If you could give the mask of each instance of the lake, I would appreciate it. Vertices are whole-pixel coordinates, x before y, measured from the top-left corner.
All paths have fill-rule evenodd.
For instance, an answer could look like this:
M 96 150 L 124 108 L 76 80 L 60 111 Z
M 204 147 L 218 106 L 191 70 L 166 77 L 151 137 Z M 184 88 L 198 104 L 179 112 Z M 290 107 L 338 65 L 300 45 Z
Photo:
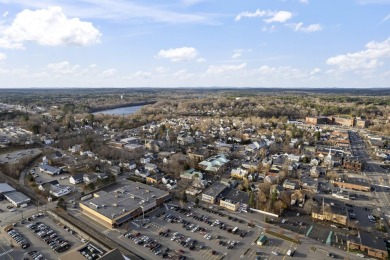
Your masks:
M 117 115 L 128 115 L 132 114 L 136 112 L 144 106 L 142 105 L 138 106 L 134 106 L 124 107 L 112 109 L 100 111 L 93 113 L 94 114 L 100 114 Z

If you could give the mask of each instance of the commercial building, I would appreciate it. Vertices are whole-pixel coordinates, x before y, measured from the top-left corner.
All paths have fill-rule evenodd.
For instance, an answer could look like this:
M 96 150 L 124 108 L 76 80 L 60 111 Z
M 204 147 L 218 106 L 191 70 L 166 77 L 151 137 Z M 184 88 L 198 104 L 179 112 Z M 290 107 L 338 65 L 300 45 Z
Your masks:
M 17 191 L 11 191 L 13 192 L 8 192 L 4 194 L 4 197 L 16 207 L 18 207 L 24 204 L 30 203 L 31 201 L 31 199 L 22 193 Z
M 325 205 L 318 209 L 313 209 L 312 213 L 312 217 L 313 219 L 330 221 L 338 224 L 345 225 L 347 224 L 347 215 L 346 211 L 330 205 Z
M 348 241 L 347 242 L 347 246 L 348 250 L 359 250 L 366 253 L 369 256 L 381 259 L 388 259 L 388 253 L 385 241 L 382 239 L 375 237 L 375 235 L 365 232 L 359 232 L 359 236 L 357 237 L 350 236 Z
M 359 158 L 353 157 L 345 157 L 343 161 L 343 165 L 342 165 L 344 169 L 346 169 L 356 171 L 361 171 L 363 168 L 363 162 L 358 159 Z
M 80 202 L 80 207 L 85 215 L 105 226 L 109 228 L 115 228 L 127 223 L 133 219 L 142 215 L 150 211 L 159 206 L 166 201 L 170 199 L 170 195 L 168 192 L 140 183 L 129 181 L 121 185 L 117 185 L 110 191 L 99 191 L 93 194 L 93 198 Z
M 16 207 L 18 207 L 23 204 L 26 204 L 31 202 L 31 199 L 22 193 L 17 191 L 12 187 L 9 185 L 5 183 L 0 183 L 0 195 L 4 198 L 5 198 Z
M 344 189 L 350 189 L 360 191 L 368 192 L 371 190 L 371 186 L 369 182 L 367 180 L 359 178 L 344 178 L 340 181 L 333 181 L 333 185 Z
M 204 201 L 213 204 L 217 202 L 217 198 L 224 190 L 228 188 L 228 187 L 220 182 L 216 182 L 210 186 L 207 190 L 202 193 L 202 201 Z

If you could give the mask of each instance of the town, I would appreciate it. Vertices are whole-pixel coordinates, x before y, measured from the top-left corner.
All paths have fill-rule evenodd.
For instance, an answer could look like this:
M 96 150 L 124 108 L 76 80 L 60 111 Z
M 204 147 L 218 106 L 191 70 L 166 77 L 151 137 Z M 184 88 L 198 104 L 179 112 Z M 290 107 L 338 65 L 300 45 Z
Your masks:
M 365 258 L 388 259 L 388 239 L 390 220 L 390 156 L 389 133 L 390 127 L 389 98 L 380 96 L 342 98 L 345 92 L 332 101 L 333 93 L 324 93 L 319 97 L 309 91 L 300 93 L 234 90 L 213 90 L 208 92 L 193 90 L 189 91 L 167 90 L 159 97 L 157 91 L 144 95 L 145 105 L 137 103 L 137 110 L 126 115 L 126 107 L 134 108 L 130 101 L 141 94 L 136 91 L 110 94 L 110 99 L 117 99 L 122 114 L 115 114 L 115 109 L 88 113 L 76 109 L 83 102 L 93 109 L 92 103 L 83 99 L 61 105 L 46 104 L 26 106 L 21 99 L 13 104 L 4 103 L 8 92 L 4 90 L 2 94 L 0 140 L 1 147 L 0 162 L 0 191 L 2 195 L 0 219 L 2 227 L 1 255 L 19 259 L 243 259 L 327 258 L 352 259 Z M 343 103 L 344 114 L 332 114 L 331 102 Z M 309 108 L 313 103 L 322 101 L 327 110 Z M 374 104 L 385 103 L 374 112 Z

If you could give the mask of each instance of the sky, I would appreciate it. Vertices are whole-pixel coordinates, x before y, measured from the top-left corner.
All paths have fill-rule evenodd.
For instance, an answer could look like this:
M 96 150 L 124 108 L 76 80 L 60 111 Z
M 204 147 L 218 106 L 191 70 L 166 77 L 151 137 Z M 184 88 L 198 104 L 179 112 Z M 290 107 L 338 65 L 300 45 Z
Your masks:
M 181 0 L 0 0 L 0 88 L 129 87 L 241 87 L 293 88 L 390 88 L 390 0 Z

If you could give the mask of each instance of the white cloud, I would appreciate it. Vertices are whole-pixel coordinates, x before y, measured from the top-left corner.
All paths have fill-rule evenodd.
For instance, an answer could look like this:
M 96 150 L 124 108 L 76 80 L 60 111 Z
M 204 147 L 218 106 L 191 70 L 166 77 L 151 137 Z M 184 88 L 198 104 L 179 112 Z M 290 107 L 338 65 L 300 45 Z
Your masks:
M 240 13 L 235 17 L 235 21 L 239 21 L 244 17 L 250 18 L 257 17 L 267 17 L 269 18 L 263 20 L 267 23 L 278 22 L 283 23 L 292 18 L 293 14 L 291 12 L 285 11 L 278 11 L 276 12 L 268 10 L 261 10 L 257 9 L 256 11 L 251 13 L 252 12 L 245 11 Z
M 4 16 L 4 18 L 8 16 L 9 12 L 7 11 L 3 13 L 2 16 L 3 18 Z
M 349 53 L 328 58 L 326 62 L 329 65 L 334 65 L 338 67 L 342 71 L 362 69 L 373 69 L 379 67 L 384 63 L 379 59 L 390 58 L 390 38 L 389 38 L 381 42 L 377 42 L 373 41 L 366 44 L 366 49 L 365 50 L 353 53 Z
M 270 23 L 275 22 L 283 23 L 292 18 L 292 13 L 287 11 L 278 11 L 278 12 L 273 15 L 273 16 L 269 18 L 264 20 L 266 23 Z
M 146 1 L 138 1 L 139 3 L 135 3 L 135 1 L 111 0 L 101 0 L 97 1 L 89 0 L 84 0 L 80 1 L 55 1 L 49 1 L 59 3 L 68 14 L 75 17 L 79 17 L 89 19 L 99 19 L 112 20 L 116 22 L 134 22 L 139 25 L 139 20 L 146 22 L 159 22 L 175 24 L 184 23 L 216 24 L 217 23 L 214 19 L 213 14 L 199 13 L 186 13 L 170 10 L 172 8 L 172 4 L 166 3 L 152 5 L 152 4 L 141 3 Z M 12 4 L 18 4 L 23 7 L 28 8 L 39 9 L 47 8 L 48 5 L 48 1 L 12 0 Z M 9 4 L 11 0 L 0 0 L 0 3 Z M 196 0 L 192 0 L 194 3 Z
M 310 75 L 314 75 L 319 73 L 320 71 L 321 73 L 321 69 L 317 68 L 315 68 L 310 71 Z
M 309 0 L 299 0 L 300 3 L 305 4 L 309 4 Z
M 4 53 L 0 53 L 0 61 L 6 60 L 7 59 L 7 55 Z
M 183 69 L 178 71 L 174 73 L 172 74 L 174 75 L 172 75 L 174 79 L 181 80 L 187 80 L 194 76 L 194 74 L 190 73 L 185 69 Z
M 201 57 L 196 60 L 198 63 L 202 63 L 206 62 L 206 59 L 202 57 Z
M 236 59 L 242 56 L 241 52 L 237 52 L 232 55 L 232 59 Z
M 243 50 L 241 49 L 236 49 L 238 50 L 234 50 L 234 52 L 232 56 L 232 59 L 236 59 L 242 56 Z
M 82 21 L 78 18 L 68 18 L 62 11 L 61 7 L 50 7 L 47 9 L 42 9 L 34 11 L 28 10 L 27 9 L 17 14 L 11 25 L 0 28 L 0 47 L 5 48 L 23 48 L 23 44 L 26 42 L 35 42 L 41 45 L 51 46 L 66 45 L 71 45 L 84 46 L 99 43 L 100 41 L 101 33 L 89 22 Z
M 239 71 L 245 69 L 247 65 L 246 63 L 241 63 L 243 64 L 235 65 L 221 65 L 217 66 L 213 65 L 209 66 L 209 67 L 206 73 L 209 74 L 223 74 L 229 72 L 235 71 Z
M 390 19 L 390 14 L 387 15 L 387 16 L 382 19 L 381 23 L 383 23 Z
M 63 62 L 49 64 L 47 67 L 52 73 L 66 75 L 70 75 L 76 73 L 76 71 L 81 67 L 78 65 L 72 65 L 67 61 L 61 61 Z
M 250 18 L 257 17 L 272 16 L 273 14 L 273 12 L 268 10 L 261 10 L 257 9 L 256 11 L 252 13 L 247 11 L 244 11 L 240 13 L 235 17 L 235 21 L 239 21 L 244 17 Z
M 311 24 L 307 26 L 304 26 L 302 22 L 298 23 L 296 23 L 290 24 L 288 25 L 294 29 L 294 31 L 308 32 L 306 33 L 314 32 L 322 30 L 322 28 L 320 24 Z
M 105 77 L 110 77 L 116 74 L 117 74 L 117 70 L 113 68 L 109 69 L 108 69 L 102 72 L 102 76 Z
M 152 77 L 152 73 L 151 72 L 141 71 L 137 71 L 137 72 L 131 75 L 130 78 L 133 79 L 150 79 Z
M 158 57 L 165 58 L 169 59 L 174 62 L 183 61 L 187 61 L 196 58 L 198 54 L 198 52 L 195 48 L 191 47 L 184 47 L 180 48 L 164 50 L 160 50 L 158 54 Z

